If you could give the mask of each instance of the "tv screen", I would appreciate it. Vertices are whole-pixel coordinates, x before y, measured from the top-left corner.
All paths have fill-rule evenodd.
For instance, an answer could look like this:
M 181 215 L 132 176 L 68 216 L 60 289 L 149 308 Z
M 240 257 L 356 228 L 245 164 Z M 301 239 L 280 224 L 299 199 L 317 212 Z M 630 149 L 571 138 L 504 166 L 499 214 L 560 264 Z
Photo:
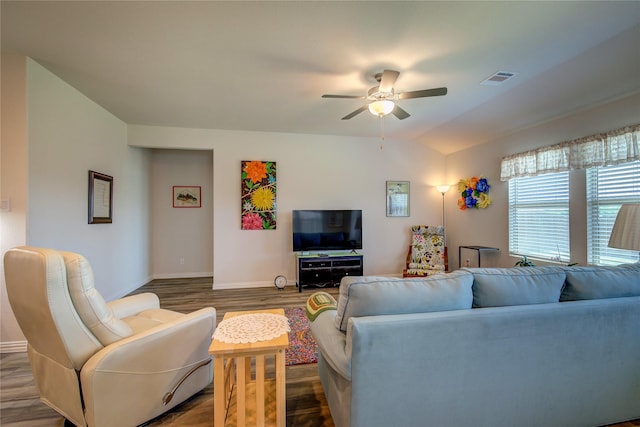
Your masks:
M 293 251 L 351 250 L 362 249 L 362 210 L 293 210 L 292 215 L 293 243 Z

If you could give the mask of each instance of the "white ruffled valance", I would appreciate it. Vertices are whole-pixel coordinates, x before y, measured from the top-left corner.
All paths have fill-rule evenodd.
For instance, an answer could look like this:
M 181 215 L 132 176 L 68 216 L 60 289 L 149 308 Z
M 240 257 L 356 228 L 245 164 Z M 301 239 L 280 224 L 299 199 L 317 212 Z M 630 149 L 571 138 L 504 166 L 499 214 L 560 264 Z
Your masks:
M 640 160 L 640 124 L 601 134 L 594 135 L 509 156 L 502 159 L 501 168 L 501 182 L 512 178 L 541 175 L 541 174 L 600 166 L 608 166 Z

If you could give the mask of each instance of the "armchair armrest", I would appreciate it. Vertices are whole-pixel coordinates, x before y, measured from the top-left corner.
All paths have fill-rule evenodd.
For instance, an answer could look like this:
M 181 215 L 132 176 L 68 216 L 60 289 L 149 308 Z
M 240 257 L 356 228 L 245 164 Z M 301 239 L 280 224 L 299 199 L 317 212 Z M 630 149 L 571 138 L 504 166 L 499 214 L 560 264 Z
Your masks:
M 200 359 L 195 354 L 198 349 L 208 355 L 208 349 L 211 343 L 216 320 L 216 312 L 214 308 L 204 308 L 187 314 L 177 319 L 152 328 L 109 345 L 98 352 L 86 362 L 82 370 L 82 375 L 88 375 L 92 373 L 111 370 L 120 372 L 127 371 L 139 373 L 146 372 L 152 372 L 160 367 L 165 367 L 181 363 L 192 363 Z
M 127 296 L 107 303 L 108 307 L 112 310 L 115 316 L 119 319 L 132 316 L 145 310 L 160 308 L 159 299 L 154 293 L 142 293 L 137 295 Z
M 216 322 L 216 312 L 214 308 L 206 308 L 184 315 L 179 318 L 106 346 L 89 359 L 82 369 L 80 375 L 87 418 L 100 419 L 108 419 L 115 425 L 136 425 L 160 414 L 181 402 L 210 383 L 212 378 L 212 363 L 202 363 L 211 360 L 208 352 Z M 170 403 L 162 401 L 168 393 L 174 391 L 179 384 L 175 397 Z M 190 375 L 195 366 L 198 372 Z

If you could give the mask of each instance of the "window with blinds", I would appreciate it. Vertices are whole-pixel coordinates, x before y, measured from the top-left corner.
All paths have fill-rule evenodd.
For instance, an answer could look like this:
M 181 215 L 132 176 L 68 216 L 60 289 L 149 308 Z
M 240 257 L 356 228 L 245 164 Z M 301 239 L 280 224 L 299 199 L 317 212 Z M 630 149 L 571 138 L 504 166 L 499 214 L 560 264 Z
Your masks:
M 569 172 L 552 173 L 530 177 L 509 179 L 509 251 L 511 255 L 532 257 L 537 259 L 567 263 L 570 259 L 569 212 Z
M 638 261 L 638 252 L 607 247 L 609 238 L 620 206 L 624 203 L 640 203 L 640 161 L 625 164 L 603 167 L 596 167 L 587 169 L 587 217 L 588 263 L 595 265 L 613 265 Z

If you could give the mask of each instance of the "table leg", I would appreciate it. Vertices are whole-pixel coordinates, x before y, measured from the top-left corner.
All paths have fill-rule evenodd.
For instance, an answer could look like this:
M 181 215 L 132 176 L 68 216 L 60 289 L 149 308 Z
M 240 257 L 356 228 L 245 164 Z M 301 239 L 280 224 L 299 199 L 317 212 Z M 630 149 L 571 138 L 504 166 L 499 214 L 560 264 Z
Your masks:
M 256 358 L 256 379 L 255 383 L 256 405 L 256 426 L 263 427 L 265 422 L 265 374 L 265 355 L 258 355 Z
M 237 367 L 236 371 L 237 377 L 236 385 L 237 391 L 236 395 L 237 415 L 237 427 L 245 427 L 246 417 L 246 409 L 245 405 L 246 401 L 246 387 L 247 383 L 246 372 L 246 357 L 236 357 L 236 364 Z
M 225 394 L 226 398 L 227 412 L 228 410 L 228 403 L 231 397 L 232 388 L 235 383 L 235 362 L 231 359 L 226 361 L 224 368 Z
M 214 356 L 214 427 L 225 427 L 226 403 L 225 380 L 224 357 L 222 356 Z
M 286 427 L 286 386 L 285 377 L 286 373 L 285 368 L 285 351 L 283 350 L 278 350 L 275 356 L 276 393 L 276 403 L 277 407 L 276 412 L 276 425 L 279 427 Z

